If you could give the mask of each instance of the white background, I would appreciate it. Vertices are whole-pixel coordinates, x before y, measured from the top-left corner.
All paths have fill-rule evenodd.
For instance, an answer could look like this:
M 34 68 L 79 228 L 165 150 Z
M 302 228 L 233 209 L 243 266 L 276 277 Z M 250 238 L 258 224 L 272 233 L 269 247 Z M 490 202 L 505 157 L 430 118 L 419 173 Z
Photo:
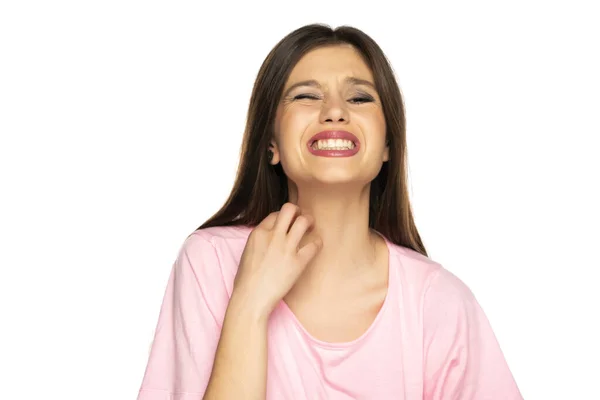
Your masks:
M 416 223 L 431 257 L 456 274 L 473 290 L 490 321 L 525 399 L 600 399 L 597 383 L 600 372 L 598 268 L 600 99 L 598 14 L 589 2 L 474 1 L 470 2 L 272 2 L 222 3 L 134 1 L 12 1 L 0 4 L 0 268 L 0 399 L 135 399 L 140 384 L 170 268 L 183 239 L 221 206 L 232 187 L 251 89 L 261 62 L 277 41 L 297 27 L 314 22 L 358 27 L 374 38 L 392 62 L 406 103 L 411 193 Z

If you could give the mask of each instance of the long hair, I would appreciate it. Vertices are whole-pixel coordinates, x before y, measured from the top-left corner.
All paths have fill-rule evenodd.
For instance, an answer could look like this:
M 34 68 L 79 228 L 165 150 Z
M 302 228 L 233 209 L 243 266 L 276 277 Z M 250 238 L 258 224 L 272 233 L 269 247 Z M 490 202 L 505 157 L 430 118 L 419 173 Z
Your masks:
M 390 242 L 412 249 L 426 256 L 428 255 L 415 225 L 409 198 L 407 179 L 407 155 L 405 109 L 403 99 L 392 68 L 382 50 L 372 38 L 357 28 L 344 25 L 334 29 L 324 24 L 310 24 L 295 30 L 282 39 L 269 53 L 260 68 L 252 91 L 235 182 L 230 194 L 223 207 L 197 229 L 215 226 L 227 226 L 242 225 L 254 227 L 271 213 L 279 210 L 288 199 L 288 189 L 287 178 L 280 163 L 274 166 L 269 163 L 267 156 L 268 145 L 273 134 L 277 106 L 285 84 L 296 63 L 309 51 L 324 46 L 350 44 L 359 52 L 372 71 L 376 88 L 381 100 L 386 123 L 386 133 L 390 148 L 389 160 L 383 164 L 380 171 L 370 185 L 369 227 L 384 235 Z

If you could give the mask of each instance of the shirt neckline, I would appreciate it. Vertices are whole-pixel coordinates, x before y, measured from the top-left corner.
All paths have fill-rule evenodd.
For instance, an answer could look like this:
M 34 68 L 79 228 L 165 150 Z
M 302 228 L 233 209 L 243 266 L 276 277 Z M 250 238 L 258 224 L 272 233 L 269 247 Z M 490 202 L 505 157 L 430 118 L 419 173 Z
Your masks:
M 338 350 L 345 349 L 356 345 L 364 340 L 375 328 L 379 323 L 387 309 L 390 301 L 391 293 L 391 288 L 393 287 L 392 258 L 392 246 L 388 239 L 381 233 L 373 229 L 374 232 L 383 238 L 387 249 L 388 259 L 388 285 L 386 295 L 382 305 L 375 318 L 365 332 L 360 336 L 354 340 L 343 342 L 329 342 L 318 339 L 309 333 L 283 299 L 280 300 L 278 305 L 284 313 L 288 315 L 294 324 L 310 342 L 316 346 L 326 349 Z

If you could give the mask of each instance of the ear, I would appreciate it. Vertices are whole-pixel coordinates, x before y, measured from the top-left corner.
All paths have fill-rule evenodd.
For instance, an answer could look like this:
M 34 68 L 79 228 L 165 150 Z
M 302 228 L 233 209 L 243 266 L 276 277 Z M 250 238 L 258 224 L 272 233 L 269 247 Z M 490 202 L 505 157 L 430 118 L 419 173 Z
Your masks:
M 273 156 L 270 162 L 268 162 L 272 165 L 276 165 L 280 162 L 280 158 L 279 149 L 277 143 L 272 139 L 269 144 L 268 148 L 273 154 Z
M 384 149 L 382 161 L 385 162 L 389 161 L 389 154 L 390 148 L 389 144 L 390 142 L 388 139 L 386 142 L 385 149 Z

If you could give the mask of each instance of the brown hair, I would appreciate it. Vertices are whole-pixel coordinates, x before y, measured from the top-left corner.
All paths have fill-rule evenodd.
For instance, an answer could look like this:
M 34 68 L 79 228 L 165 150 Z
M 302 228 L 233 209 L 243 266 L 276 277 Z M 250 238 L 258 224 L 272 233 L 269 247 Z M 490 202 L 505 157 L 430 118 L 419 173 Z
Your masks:
M 369 227 L 384 235 L 391 242 L 414 250 L 428 256 L 414 222 L 409 198 L 407 180 L 407 155 L 405 109 L 401 93 L 392 68 L 383 52 L 373 39 L 358 29 L 350 26 L 342 26 L 334 29 L 324 24 L 310 24 L 294 30 L 280 41 L 267 56 L 258 73 L 251 96 L 237 174 L 233 188 L 223 207 L 197 229 L 218 226 L 244 225 L 254 227 L 271 213 L 279 210 L 288 199 L 287 178 L 280 163 L 274 166 L 268 162 L 267 149 L 273 134 L 274 123 L 279 100 L 288 77 L 296 63 L 309 51 L 324 46 L 350 44 L 359 52 L 372 71 L 376 88 L 381 100 L 386 122 L 386 134 L 390 149 L 389 161 L 385 162 L 376 178 L 370 184 Z

